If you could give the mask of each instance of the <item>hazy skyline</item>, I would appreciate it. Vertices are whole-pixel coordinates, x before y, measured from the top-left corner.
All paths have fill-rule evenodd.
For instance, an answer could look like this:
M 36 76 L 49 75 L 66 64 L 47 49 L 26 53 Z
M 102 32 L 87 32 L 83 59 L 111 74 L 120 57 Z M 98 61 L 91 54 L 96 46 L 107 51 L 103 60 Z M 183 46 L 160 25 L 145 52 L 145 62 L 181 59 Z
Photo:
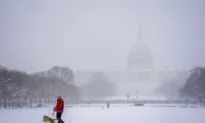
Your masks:
M 0 0 L 0 64 L 13 69 L 17 69 L 31 72 L 42 71 L 54 66 L 64 66 L 72 68 L 74 70 L 109 70 L 114 68 L 118 70 L 125 69 L 129 51 L 134 43 L 138 38 L 138 28 L 140 24 L 142 28 L 143 40 L 149 45 L 152 52 L 155 63 L 155 67 L 161 69 L 165 68 L 170 69 L 175 69 L 190 68 L 196 65 L 205 66 L 205 59 L 203 54 L 205 43 L 205 0 L 99 0 L 101 1 L 93 0 L 37 0 L 33 1 L 29 0 Z

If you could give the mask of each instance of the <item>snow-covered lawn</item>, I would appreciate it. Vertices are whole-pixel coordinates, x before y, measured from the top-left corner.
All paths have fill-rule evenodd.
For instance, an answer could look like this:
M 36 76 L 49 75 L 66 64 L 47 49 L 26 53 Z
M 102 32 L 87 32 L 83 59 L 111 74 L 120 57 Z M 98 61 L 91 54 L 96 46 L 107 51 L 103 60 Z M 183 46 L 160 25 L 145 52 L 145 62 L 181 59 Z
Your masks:
M 74 107 L 72 108 L 66 108 L 62 118 L 65 122 L 66 123 L 205 123 L 205 109 L 182 108 L 150 107 L 112 107 L 108 109 L 107 108 L 97 107 Z M 14 109 L 0 110 L 0 123 L 42 123 L 42 119 L 43 115 L 47 115 L 51 117 L 52 117 L 52 108 L 37 108 L 35 109 Z

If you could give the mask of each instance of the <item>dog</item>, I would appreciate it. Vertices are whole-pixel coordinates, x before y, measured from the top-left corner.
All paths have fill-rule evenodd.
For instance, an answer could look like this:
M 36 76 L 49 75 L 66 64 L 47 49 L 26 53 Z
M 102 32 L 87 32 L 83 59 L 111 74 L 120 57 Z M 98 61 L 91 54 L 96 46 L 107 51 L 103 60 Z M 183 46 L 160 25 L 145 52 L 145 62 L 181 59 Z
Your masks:
M 43 122 L 45 123 L 49 122 L 47 123 L 56 123 L 54 122 L 58 119 L 53 119 L 47 116 L 43 116 Z

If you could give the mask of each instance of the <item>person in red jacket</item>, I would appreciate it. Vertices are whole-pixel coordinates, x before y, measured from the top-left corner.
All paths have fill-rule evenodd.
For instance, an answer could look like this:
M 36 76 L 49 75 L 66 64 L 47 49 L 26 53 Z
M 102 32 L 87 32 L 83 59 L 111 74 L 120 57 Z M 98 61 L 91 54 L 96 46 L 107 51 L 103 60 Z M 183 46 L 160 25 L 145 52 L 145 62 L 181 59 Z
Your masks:
M 56 111 L 56 115 L 58 122 L 59 123 L 64 123 L 64 122 L 61 118 L 62 114 L 64 110 L 64 101 L 61 96 L 58 96 L 57 99 L 57 103 L 55 107 L 54 108 L 55 113 Z

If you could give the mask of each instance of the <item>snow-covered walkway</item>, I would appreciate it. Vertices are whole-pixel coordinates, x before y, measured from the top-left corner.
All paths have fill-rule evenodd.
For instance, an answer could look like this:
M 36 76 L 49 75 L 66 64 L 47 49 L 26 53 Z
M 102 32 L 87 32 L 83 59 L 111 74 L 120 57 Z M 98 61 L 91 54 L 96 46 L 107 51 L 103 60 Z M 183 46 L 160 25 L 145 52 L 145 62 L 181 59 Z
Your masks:
M 62 118 L 65 122 L 66 123 L 205 123 L 205 109 L 201 109 L 181 108 L 168 108 L 162 107 L 164 108 L 150 107 L 112 107 L 108 109 L 107 108 L 93 107 L 75 107 L 73 108 L 66 108 Z M 43 115 L 47 115 L 52 116 L 52 108 L 38 108 L 34 109 L 16 109 L 0 110 L 0 123 L 42 123 L 42 119 Z

